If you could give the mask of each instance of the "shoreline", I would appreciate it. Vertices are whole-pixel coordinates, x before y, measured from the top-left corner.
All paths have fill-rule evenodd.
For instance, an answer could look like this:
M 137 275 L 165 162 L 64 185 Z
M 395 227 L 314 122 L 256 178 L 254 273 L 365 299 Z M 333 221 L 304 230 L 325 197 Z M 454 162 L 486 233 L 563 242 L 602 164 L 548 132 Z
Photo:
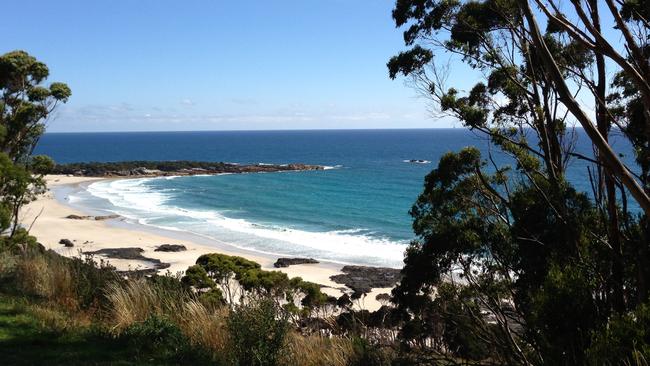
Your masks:
M 290 277 L 298 277 L 324 286 L 323 291 L 329 295 L 337 297 L 342 295 L 341 287 L 347 289 L 344 285 L 333 282 L 329 277 L 341 273 L 342 264 L 325 262 L 316 264 L 301 264 L 283 268 L 276 268 L 272 265 L 278 257 L 245 249 L 241 249 L 227 243 L 200 237 L 189 233 L 180 234 L 125 221 L 121 218 L 97 221 L 67 219 L 67 215 L 91 215 L 95 213 L 85 211 L 55 196 L 55 192 L 63 192 L 69 190 L 81 189 L 93 182 L 121 178 L 107 178 L 52 175 L 47 175 L 45 179 L 49 190 L 35 201 L 24 206 L 21 212 L 20 222 L 27 227 L 31 227 L 30 234 L 36 237 L 46 248 L 68 257 L 76 256 L 83 252 L 95 251 L 102 249 L 135 247 L 142 248 L 144 257 L 155 259 L 170 264 L 169 268 L 158 270 L 159 274 L 169 271 L 173 274 L 184 271 L 194 263 L 199 256 L 208 253 L 218 253 L 241 256 L 259 263 L 263 269 L 282 271 Z M 111 259 L 106 260 L 119 270 L 152 268 L 151 263 L 135 260 Z M 390 288 L 373 288 L 364 299 L 362 307 L 368 310 L 378 309 L 381 305 L 375 298 L 377 294 L 390 292 Z M 182 244 L 188 249 L 180 252 L 160 252 L 154 251 L 156 247 L 163 244 Z M 74 243 L 74 247 L 68 248 L 58 242 L 62 239 L 69 239 Z

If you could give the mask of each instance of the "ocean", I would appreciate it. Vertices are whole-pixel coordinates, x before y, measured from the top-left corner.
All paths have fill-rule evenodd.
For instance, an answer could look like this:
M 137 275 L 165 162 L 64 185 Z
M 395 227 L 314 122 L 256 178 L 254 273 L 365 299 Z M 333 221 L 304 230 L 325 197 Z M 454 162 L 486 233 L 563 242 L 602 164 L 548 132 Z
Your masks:
M 108 133 L 48 133 L 43 136 L 34 153 L 50 155 L 56 162 L 147 160 L 185 160 L 218 161 L 246 164 L 269 163 L 277 164 L 296 163 L 325 165 L 325 170 L 315 171 L 111 180 L 90 184 L 86 190 L 76 191 L 67 196 L 70 203 L 89 210 L 116 213 L 133 223 L 197 235 L 247 249 L 280 256 L 306 256 L 337 263 L 401 267 L 404 249 L 414 237 L 408 212 L 423 187 L 424 178 L 435 166 L 442 154 L 472 145 L 487 153 L 488 145 L 484 137 L 463 129 L 403 130 L 244 131 Z M 590 192 L 586 162 L 575 159 L 567 176 L 581 191 Z M 582 130 L 578 130 L 577 151 L 591 156 L 591 148 Z M 628 162 L 633 160 L 629 146 L 620 140 L 615 146 Z M 512 163 L 508 158 L 492 149 L 493 155 L 498 164 Z M 408 162 L 412 159 L 424 160 L 418 163 Z

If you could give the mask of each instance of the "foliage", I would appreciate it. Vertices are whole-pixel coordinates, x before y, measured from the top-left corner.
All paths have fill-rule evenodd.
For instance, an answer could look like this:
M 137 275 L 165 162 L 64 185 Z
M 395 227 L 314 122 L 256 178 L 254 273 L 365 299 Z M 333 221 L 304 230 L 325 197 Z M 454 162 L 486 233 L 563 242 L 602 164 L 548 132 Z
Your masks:
M 0 251 L 0 298 L 20 296 L 28 306 L 35 309 L 33 316 L 35 324 L 50 324 L 55 333 L 46 333 L 42 328 L 28 329 L 39 334 L 29 339 L 37 339 L 49 356 L 52 348 L 60 347 L 69 353 L 51 358 L 53 363 L 101 363 L 93 357 L 104 357 L 104 352 L 112 352 L 107 361 L 119 360 L 125 364 L 162 364 L 177 363 L 317 365 L 386 364 L 393 358 L 393 347 L 380 346 L 376 341 L 366 337 L 382 328 L 399 326 L 399 319 L 386 308 L 373 314 L 367 311 L 353 312 L 340 322 L 341 328 L 332 328 L 324 312 L 319 315 L 323 318 L 313 318 L 312 309 L 332 305 L 332 299 L 322 293 L 318 285 L 295 278 L 291 279 L 286 293 L 282 295 L 254 284 L 245 299 L 229 308 L 216 290 L 187 291 L 196 288 L 184 277 L 166 275 L 147 278 L 133 274 L 127 279 L 117 275 L 113 268 L 94 261 L 92 257 L 66 258 L 49 251 L 10 252 Z M 253 262 L 223 257 L 224 262 L 238 262 L 250 271 L 261 271 Z M 292 296 L 298 296 L 303 307 L 288 312 L 285 308 Z M 70 335 L 85 349 L 68 352 L 67 342 Z M 15 350 L 7 353 L 11 359 L 32 359 Z M 21 337 L 12 326 L 10 334 Z M 92 346 L 91 342 L 99 342 L 101 346 Z
M 45 190 L 45 185 L 42 176 L 50 171 L 55 163 L 46 156 L 30 156 L 41 135 L 44 133 L 46 120 L 59 103 L 66 103 L 71 94 L 70 90 L 66 84 L 55 82 L 47 86 L 41 85 L 49 75 L 48 67 L 23 51 L 13 51 L 0 56 L 0 245 L 14 245 L 17 241 L 1 237 L 8 231 L 9 238 L 19 234 L 18 213 L 23 204 L 28 203 Z
M 71 94 L 70 90 L 65 84 L 56 82 L 52 83 L 48 87 L 41 85 L 49 75 L 49 71 L 46 65 L 38 61 L 34 57 L 23 51 L 13 51 L 0 56 L 0 89 L 3 95 L 0 101 L 0 124 L 3 138 L 0 142 L 0 150 L 15 162 L 26 159 L 32 150 L 44 130 L 44 121 L 59 103 L 67 101 Z
M 201 255 L 197 260 L 197 264 L 188 268 L 181 280 L 184 284 L 202 293 L 201 297 L 207 300 L 208 296 L 217 302 L 219 298 L 231 305 L 251 299 L 266 298 L 273 299 L 278 305 L 286 301 L 284 308 L 294 313 L 298 312 L 298 303 L 302 306 L 302 310 L 306 315 L 333 303 L 321 290 L 319 285 L 303 280 L 298 277 L 290 278 L 283 272 L 262 270 L 259 264 L 241 257 L 215 253 Z
M 388 61 L 389 77 L 407 76 L 422 95 L 431 100 L 440 113 L 450 115 L 466 127 L 487 137 L 492 146 L 510 157 L 512 166 L 497 166 L 490 150 L 484 157 L 474 147 L 441 156 L 438 166 L 426 177 L 423 191 L 411 210 L 416 238 L 406 251 L 402 281 L 393 291 L 393 300 L 404 323 L 399 332 L 404 360 L 435 360 L 515 364 L 597 364 L 611 359 L 601 351 L 608 339 L 615 343 L 619 336 L 602 330 L 624 333 L 626 316 L 637 313 L 648 299 L 650 274 L 642 263 L 648 263 L 648 177 L 649 86 L 647 23 L 640 14 L 644 12 L 637 3 L 609 3 L 604 12 L 612 16 L 625 41 L 625 56 L 600 34 L 602 5 L 595 1 L 572 2 L 575 13 L 564 12 L 555 0 L 543 2 L 487 0 L 475 1 L 442 0 L 438 1 L 397 0 L 393 13 L 396 26 L 403 27 L 406 50 Z M 593 163 L 588 172 L 593 188 L 592 195 L 576 191 L 566 179 L 571 159 L 578 157 Z M 447 69 L 436 60 L 444 53 L 451 54 L 457 74 L 463 67 L 480 79 L 466 91 L 446 85 Z M 614 153 L 608 139 L 614 126 L 633 144 L 640 169 L 625 167 Z M 574 136 L 568 125 L 579 122 L 593 143 L 595 153 L 593 158 L 574 153 Z M 595 123 L 581 110 L 574 97 L 585 85 L 596 105 Z M 617 357 L 633 360 L 633 355 L 642 355 L 647 339 L 629 334 L 641 343 L 620 345 Z M 607 68 L 611 66 L 619 67 L 611 88 L 614 93 L 607 97 Z M 628 194 L 640 205 L 643 215 L 632 214 L 628 204 Z M 546 32 L 539 31 L 539 17 L 546 19 Z M 644 322 L 637 322 L 639 334 L 645 334 Z M 634 178 L 630 171 L 642 171 Z M 531 11 L 531 2 L 540 12 Z M 647 56 L 637 56 L 640 48 Z M 577 22 L 567 20 L 576 15 Z
M 121 333 L 119 339 L 133 348 L 138 350 L 140 358 L 143 354 L 149 357 L 154 354 L 158 358 L 164 359 L 173 358 L 182 361 L 185 353 L 187 353 L 190 347 L 187 339 L 182 333 L 178 326 L 166 318 L 155 315 L 151 315 L 142 322 L 135 323 L 130 326 Z
M 286 337 L 289 330 L 289 325 L 286 313 L 272 301 L 267 298 L 240 306 L 229 315 L 228 326 L 230 333 L 235 364 L 240 365 L 260 366 L 265 365 L 277 365 L 286 345 Z
M 103 295 L 106 285 L 119 279 L 113 268 L 109 266 L 104 262 L 97 262 L 91 257 L 64 258 L 51 251 L 44 251 L 38 248 L 24 250 L 17 254 L 13 254 L 16 265 L 7 273 L 6 286 L 11 287 L 7 290 L 59 302 L 70 309 L 94 311 L 100 310 L 101 305 L 106 303 Z M 19 236 L 13 236 L 15 240 Z M 34 238 L 26 236 L 30 239 Z
M 116 339 L 105 333 L 99 328 L 82 319 L 77 319 L 79 313 L 71 313 L 11 295 L 3 294 L 0 299 L 0 352 L 3 356 L 3 364 L 12 365 L 30 365 L 46 363 L 52 365 L 174 365 L 188 360 L 170 352 L 156 353 L 145 353 L 139 346 L 125 339 Z M 206 362 L 201 362 L 194 356 L 192 364 L 209 364 Z
M 179 161 L 125 161 L 123 162 L 85 162 L 62 164 L 55 165 L 52 169 L 53 174 L 74 174 L 78 172 L 84 172 L 85 175 L 92 176 L 102 176 L 109 172 L 129 171 L 134 169 L 143 168 L 151 170 L 159 170 L 165 172 L 175 172 L 187 169 L 203 169 L 208 170 L 229 171 L 237 166 L 220 162 Z
M 617 316 L 609 320 L 606 326 L 602 329 L 594 333 L 594 340 L 592 345 L 589 350 L 589 359 L 594 364 L 615 364 L 624 360 L 632 364 L 637 359 L 650 360 L 650 347 L 648 340 L 650 337 L 650 306 L 643 304 L 630 313 Z

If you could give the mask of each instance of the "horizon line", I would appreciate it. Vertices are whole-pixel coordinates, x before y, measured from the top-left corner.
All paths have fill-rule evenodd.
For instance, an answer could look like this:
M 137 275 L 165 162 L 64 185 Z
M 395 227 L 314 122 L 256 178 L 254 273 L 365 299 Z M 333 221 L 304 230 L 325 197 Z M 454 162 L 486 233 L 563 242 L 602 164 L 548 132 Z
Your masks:
M 61 134 L 65 133 L 69 134 L 98 133 L 144 133 L 148 132 L 157 133 L 193 132 L 288 132 L 293 131 L 298 132 L 315 131 L 372 131 L 395 130 L 433 130 L 456 129 L 468 129 L 464 127 L 396 127 L 394 128 L 388 127 L 386 128 L 316 128 L 294 129 L 235 129 L 195 130 L 138 130 L 116 131 L 107 130 L 101 131 L 54 131 L 50 132 L 46 131 L 45 134 Z
M 56 131 L 50 132 L 46 131 L 45 134 L 72 134 L 107 133 L 168 133 L 191 132 L 308 132 L 331 131 L 390 131 L 419 130 L 456 130 L 454 129 L 472 131 L 467 127 L 461 126 L 459 127 L 397 127 L 375 128 L 324 128 L 290 129 L 248 129 L 198 130 L 151 130 L 103 131 Z M 584 129 L 579 125 L 571 127 L 577 129 Z

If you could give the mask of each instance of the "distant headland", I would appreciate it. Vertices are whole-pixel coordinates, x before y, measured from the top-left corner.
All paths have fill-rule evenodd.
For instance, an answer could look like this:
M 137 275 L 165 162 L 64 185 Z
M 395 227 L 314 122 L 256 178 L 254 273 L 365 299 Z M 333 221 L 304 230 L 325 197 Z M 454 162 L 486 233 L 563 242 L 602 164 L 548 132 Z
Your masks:
M 242 165 L 234 163 L 190 161 L 124 161 L 120 162 L 99 162 L 56 164 L 51 174 L 59 174 L 90 177 L 133 177 L 180 176 L 205 175 L 249 173 L 270 172 L 324 170 L 325 166 L 302 164 L 258 164 Z

